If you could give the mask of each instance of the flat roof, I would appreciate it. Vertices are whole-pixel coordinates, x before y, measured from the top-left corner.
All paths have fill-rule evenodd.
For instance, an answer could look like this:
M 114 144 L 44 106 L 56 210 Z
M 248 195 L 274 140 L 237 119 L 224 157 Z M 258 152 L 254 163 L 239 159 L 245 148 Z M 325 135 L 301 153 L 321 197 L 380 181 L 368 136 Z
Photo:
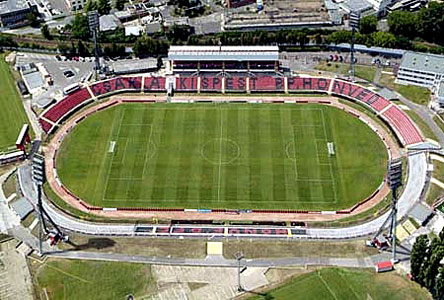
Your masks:
M 7 0 L 5 1 L 1 1 L 0 4 L 0 15 L 13 12 L 18 11 L 29 8 L 30 6 L 26 0 Z
M 444 56 L 442 55 L 406 51 L 401 62 L 400 67 L 401 68 L 411 69 L 431 73 L 444 74 Z
M 226 60 L 243 61 L 251 60 L 266 61 L 275 61 L 279 59 L 279 46 L 170 46 L 168 54 L 168 58 L 171 60 L 197 60 L 222 61 Z

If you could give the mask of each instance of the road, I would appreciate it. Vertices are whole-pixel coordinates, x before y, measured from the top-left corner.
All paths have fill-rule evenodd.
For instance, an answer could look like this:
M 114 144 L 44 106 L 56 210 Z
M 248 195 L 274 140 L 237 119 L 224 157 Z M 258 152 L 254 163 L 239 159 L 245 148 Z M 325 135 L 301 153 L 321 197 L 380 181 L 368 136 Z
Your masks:
M 237 260 L 233 259 L 226 259 L 221 256 L 210 256 L 200 259 L 176 258 L 155 257 L 145 256 L 130 255 L 115 253 L 103 253 L 80 251 L 60 251 L 45 253 L 50 257 L 89 260 L 121 261 L 136 263 L 167 265 L 200 266 L 215 267 L 237 267 Z M 246 266 L 255 267 L 299 266 L 314 266 L 318 265 L 363 268 L 370 268 L 374 267 L 375 263 L 391 259 L 389 253 L 383 253 L 375 255 L 359 258 L 334 258 L 312 257 L 295 257 L 281 258 L 259 259 L 245 259 Z M 402 260 L 409 258 L 405 254 L 398 257 Z

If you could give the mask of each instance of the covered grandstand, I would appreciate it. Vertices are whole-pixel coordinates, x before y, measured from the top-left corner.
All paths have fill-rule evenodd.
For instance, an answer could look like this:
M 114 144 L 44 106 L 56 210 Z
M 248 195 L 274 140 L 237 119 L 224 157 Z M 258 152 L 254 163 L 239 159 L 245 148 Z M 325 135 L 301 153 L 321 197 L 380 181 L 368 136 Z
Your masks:
M 170 61 L 170 68 L 174 73 L 186 72 L 199 74 L 205 72 L 212 72 L 217 73 L 221 72 L 234 73 L 245 72 L 243 73 L 272 72 L 279 72 L 279 50 L 278 46 L 171 46 L 169 50 L 168 57 Z

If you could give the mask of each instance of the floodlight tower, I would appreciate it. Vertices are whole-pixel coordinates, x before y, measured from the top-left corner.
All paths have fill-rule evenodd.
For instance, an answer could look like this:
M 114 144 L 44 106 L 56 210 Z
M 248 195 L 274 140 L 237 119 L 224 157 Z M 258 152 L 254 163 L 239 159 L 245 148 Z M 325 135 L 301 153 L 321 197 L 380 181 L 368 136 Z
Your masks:
M 38 207 L 39 229 L 38 233 L 39 237 L 39 252 L 42 256 L 42 231 L 47 229 L 42 227 L 44 223 L 43 218 L 41 198 L 41 192 L 42 186 L 45 181 L 45 168 L 44 157 L 41 155 L 36 153 L 33 157 L 32 164 L 32 178 L 37 187 L 37 199 Z
M 397 190 L 402 184 L 402 158 L 391 160 L 388 171 L 388 183 L 390 188 L 392 192 L 392 208 L 390 232 L 389 236 L 391 237 L 392 247 L 392 255 L 393 262 L 396 262 L 396 237 L 397 215 L 397 201 L 398 199 L 397 194 Z
M 237 270 L 238 288 L 238 292 L 245 292 L 246 290 L 242 287 L 241 282 L 241 273 L 243 273 L 247 268 L 247 266 L 243 266 L 241 269 L 241 263 L 244 256 L 242 252 L 236 252 L 234 256 L 237 261 Z
M 98 37 L 97 37 L 99 29 L 100 24 L 99 23 L 99 16 L 98 11 L 92 11 L 88 12 L 88 19 L 89 29 L 93 36 L 94 42 L 95 63 L 95 69 L 96 79 L 98 73 L 100 69 L 99 53 L 98 48 L 98 40 L 97 42 Z
M 360 13 L 356 12 L 352 12 L 351 11 L 350 16 L 349 24 L 352 29 L 352 34 L 351 38 L 350 51 L 351 56 L 350 57 L 350 77 L 351 81 L 354 81 L 355 70 L 354 66 L 355 62 L 354 52 L 355 36 L 356 31 L 358 30 L 360 18 Z
M 46 180 L 45 169 L 45 160 L 42 154 L 35 153 L 32 160 L 32 181 L 36 184 L 37 188 L 37 198 L 39 218 L 39 224 L 40 222 L 39 231 L 39 251 L 41 256 L 43 254 L 42 250 L 42 231 L 46 234 L 50 233 L 47 227 L 45 221 L 45 216 L 50 222 L 53 226 L 55 230 L 57 235 L 64 240 L 67 240 L 68 237 L 64 235 L 49 215 L 43 208 L 42 201 L 42 186 Z
M 396 237 L 397 215 L 397 204 L 398 200 L 397 193 L 398 188 L 402 185 L 402 161 L 401 157 L 396 159 L 392 159 L 389 163 L 387 178 L 387 181 L 392 193 L 391 212 L 378 231 L 375 235 L 373 239 L 376 239 L 381 233 L 389 222 L 390 222 L 389 232 L 388 236 L 391 240 L 392 252 L 392 258 L 393 262 L 396 262 Z

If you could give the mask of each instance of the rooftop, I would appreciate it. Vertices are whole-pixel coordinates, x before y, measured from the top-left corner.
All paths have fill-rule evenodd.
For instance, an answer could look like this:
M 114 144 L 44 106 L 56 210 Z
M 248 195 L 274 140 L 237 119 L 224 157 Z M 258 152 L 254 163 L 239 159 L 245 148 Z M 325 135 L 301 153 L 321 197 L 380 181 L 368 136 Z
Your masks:
M 7 0 L 5 1 L 1 1 L 0 4 L 0 14 L 4 14 L 13 12 L 28 8 L 30 6 L 26 0 Z
M 100 16 L 99 20 L 100 26 L 100 31 L 104 32 L 107 31 L 112 31 L 118 28 L 120 24 L 120 22 L 118 18 L 114 15 L 109 14 L 107 15 Z
M 401 63 L 400 68 L 412 69 L 427 72 L 433 73 L 444 74 L 444 56 L 442 55 L 428 54 L 424 53 L 414 52 L 407 51 L 404 55 Z

